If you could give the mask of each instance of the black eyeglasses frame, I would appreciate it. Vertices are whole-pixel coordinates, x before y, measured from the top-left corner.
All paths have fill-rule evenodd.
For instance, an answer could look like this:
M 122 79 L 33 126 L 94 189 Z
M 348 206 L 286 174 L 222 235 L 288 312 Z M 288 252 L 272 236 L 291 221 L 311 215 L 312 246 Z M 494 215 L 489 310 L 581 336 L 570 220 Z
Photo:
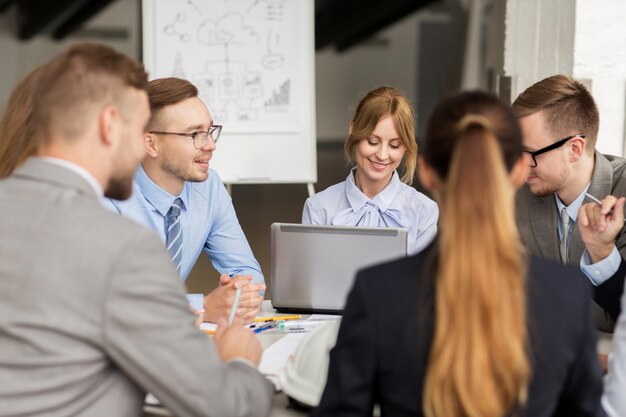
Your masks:
M 574 135 L 568 136 L 557 141 L 545 147 L 535 151 L 523 150 L 523 152 L 528 153 L 532 158 L 532 162 L 531 167 L 537 167 L 536 157 L 542 154 L 558 148 L 564 145 L 568 141 L 574 138 L 579 137 L 583 139 L 587 136 L 580 133 Z

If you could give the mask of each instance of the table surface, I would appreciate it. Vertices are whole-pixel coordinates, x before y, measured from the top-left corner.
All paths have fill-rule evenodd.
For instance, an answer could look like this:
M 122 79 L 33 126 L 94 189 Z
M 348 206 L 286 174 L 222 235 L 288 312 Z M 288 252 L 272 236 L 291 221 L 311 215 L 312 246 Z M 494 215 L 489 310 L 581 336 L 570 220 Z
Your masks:
M 308 413 L 288 407 L 288 397 L 283 392 L 278 392 L 274 397 L 271 411 L 269 417 L 301 417 L 308 414 Z M 268 331 L 256 334 L 263 348 L 266 349 L 274 343 L 282 338 L 284 334 Z M 173 416 L 165 407 L 145 405 L 142 416 L 144 417 L 163 416 Z M 259 315 L 262 316 L 270 316 L 281 315 L 272 306 L 270 300 L 264 300 Z M 302 320 L 309 318 L 309 315 L 303 315 Z
M 288 399 L 284 393 L 278 392 L 274 397 L 271 411 L 269 416 L 274 417 L 301 417 L 309 413 L 294 409 L 289 408 Z M 612 335 L 599 331 L 597 332 L 598 340 L 598 352 L 603 353 L 609 353 L 612 349 Z M 263 348 L 266 349 L 274 343 L 284 336 L 284 334 L 273 332 L 262 332 L 257 335 Z M 143 415 L 144 417 L 161 416 L 173 416 L 170 412 L 162 407 L 145 406 Z M 270 300 L 264 300 L 260 313 L 261 316 L 273 316 L 279 314 L 272 306 Z M 307 319 L 309 315 L 303 315 L 302 319 Z

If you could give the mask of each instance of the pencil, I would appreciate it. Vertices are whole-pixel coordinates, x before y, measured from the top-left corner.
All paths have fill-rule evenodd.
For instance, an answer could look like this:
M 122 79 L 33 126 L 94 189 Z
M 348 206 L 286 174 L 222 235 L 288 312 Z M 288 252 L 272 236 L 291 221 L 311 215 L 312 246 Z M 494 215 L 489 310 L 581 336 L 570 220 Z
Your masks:
M 285 315 L 287 316 L 282 316 L 262 317 L 256 317 L 252 320 L 255 322 L 277 321 L 284 320 L 295 320 L 300 319 L 303 317 L 300 315 Z

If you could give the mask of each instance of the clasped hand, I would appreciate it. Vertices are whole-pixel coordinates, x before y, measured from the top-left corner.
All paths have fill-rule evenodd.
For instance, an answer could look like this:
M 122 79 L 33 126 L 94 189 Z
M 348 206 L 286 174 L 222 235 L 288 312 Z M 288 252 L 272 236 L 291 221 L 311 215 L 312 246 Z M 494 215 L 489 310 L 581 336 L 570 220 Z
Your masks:
M 250 323 L 259 312 L 263 298 L 260 293 L 265 290 L 266 286 L 262 284 L 251 283 L 252 276 L 236 276 L 231 278 L 226 274 L 221 274 L 219 286 L 204 298 L 204 305 L 205 309 L 204 316 L 204 320 L 216 323 L 227 319 L 234 301 L 236 291 L 238 287 L 241 287 L 241 293 L 236 316 L 244 323 Z

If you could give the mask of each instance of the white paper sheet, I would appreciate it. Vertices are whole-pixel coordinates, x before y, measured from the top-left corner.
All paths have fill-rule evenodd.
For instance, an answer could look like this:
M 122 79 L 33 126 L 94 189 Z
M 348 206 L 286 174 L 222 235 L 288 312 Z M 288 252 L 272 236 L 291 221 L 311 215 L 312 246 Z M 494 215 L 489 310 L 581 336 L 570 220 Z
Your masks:
M 277 376 L 285 366 L 290 356 L 294 354 L 299 344 L 307 333 L 292 333 L 287 334 L 264 351 L 259 367 L 259 371 L 263 374 L 269 376 Z

